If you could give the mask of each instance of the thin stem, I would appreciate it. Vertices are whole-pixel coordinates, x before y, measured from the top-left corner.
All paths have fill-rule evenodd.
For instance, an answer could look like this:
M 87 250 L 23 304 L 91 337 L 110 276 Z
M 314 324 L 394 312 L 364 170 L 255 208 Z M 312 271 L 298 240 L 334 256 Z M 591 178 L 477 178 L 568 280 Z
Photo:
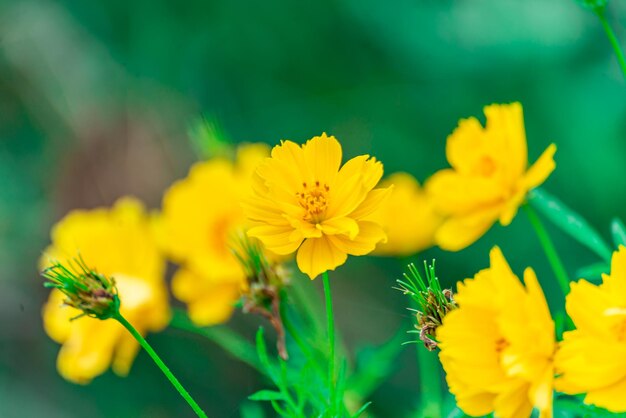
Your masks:
M 601 7 L 594 10 L 599 19 L 610 42 L 612 46 L 617 58 L 624 77 L 626 77 L 626 59 L 615 34 L 605 15 L 605 8 Z
M 261 373 L 265 373 L 259 363 L 255 347 L 237 333 L 223 326 L 203 327 L 199 327 L 192 322 L 187 315 L 180 309 L 174 309 L 173 316 L 169 326 L 172 328 L 178 329 L 199 335 L 210 340 L 235 358 L 250 366 Z
M 551 240 L 540 219 L 533 208 L 529 205 L 525 203 L 524 208 L 533 227 L 537 235 L 554 273 L 564 295 L 569 294 L 569 279 L 562 262 Z
M 185 389 L 153 349 L 138 331 L 119 313 L 114 318 L 125 327 L 149 355 L 165 375 L 180 394 L 184 398 L 194 411 L 199 418 L 208 418 L 200 407 Z
M 332 298 L 329 279 L 328 272 L 323 272 L 323 282 L 325 297 L 327 320 L 327 326 L 329 350 L 328 367 L 328 379 L 330 402 L 330 410 L 333 415 L 335 411 L 336 394 L 335 391 L 336 382 L 335 375 L 335 342 L 334 319 L 332 303 Z
M 436 353 L 428 351 L 422 344 L 417 344 L 418 366 L 420 381 L 421 404 L 419 417 L 428 418 L 442 418 L 442 393 L 440 383 L 440 378 L 439 361 Z

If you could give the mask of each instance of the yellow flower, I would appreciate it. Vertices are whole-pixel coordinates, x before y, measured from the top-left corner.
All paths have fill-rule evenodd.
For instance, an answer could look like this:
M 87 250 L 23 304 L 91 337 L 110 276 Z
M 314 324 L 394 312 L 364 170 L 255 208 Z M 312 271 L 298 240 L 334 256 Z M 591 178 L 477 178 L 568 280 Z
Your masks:
M 540 412 L 540 417 L 551 417 L 553 377 L 552 357 L 555 349 L 554 326 L 542 291 L 533 270 L 528 267 L 524 273 L 525 287 L 513 273 L 498 247 L 494 247 L 490 254 L 491 266 L 459 284 L 455 300 L 459 307 L 446 315 L 436 334 L 441 349 L 440 357 L 451 393 L 455 395 L 458 406 L 466 413 L 472 416 L 480 416 L 495 412 L 495 416 L 502 418 L 529 418 L 534 405 Z
M 621 246 L 613 253 L 610 275 L 603 275 L 602 285 L 594 285 L 583 279 L 571 284 L 571 290 L 566 299 L 566 311 L 576 325 L 576 330 L 563 333 L 564 337 L 556 356 L 556 369 L 559 376 L 556 382 L 557 390 L 570 394 L 586 393 L 585 403 L 596 405 L 614 412 L 626 412 L 626 344 L 626 248 Z
M 234 309 L 234 305 L 246 283 L 244 269 L 232 252 L 238 234 L 243 233 L 247 221 L 241 206 L 242 200 L 250 194 L 252 174 L 258 163 L 269 154 L 269 147 L 264 144 L 251 144 L 239 147 L 235 164 L 228 159 L 218 158 L 195 164 L 186 178 L 175 183 L 165 193 L 158 228 L 159 241 L 167 255 L 181 266 L 173 277 L 172 290 L 175 297 L 187 304 L 190 318 L 199 325 L 207 326 L 221 323 L 229 319 Z
M 380 224 L 364 219 L 377 209 L 391 189 L 373 189 L 383 174 L 383 165 L 367 155 L 355 157 L 340 168 L 342 159 L 341 145 L 334 137 L 324 134 L 311 139 L 301 146 L 287 140 L 273 148 L 271 155 L 257 168 L 254 186 L 254 196 L 245 206 L 249 218 L 257 224 L 247 232 L 250 236 L 259 238 L 269 250 L 282 255 L 297 252 L 297 263 L 300 270 L 313 278 L 327 270 L 333 270 L 346 261 L 348 255 L 365 255 L 372 251 L 377 243 L 385 240 L 385 234 Z
M 372 254 L 387 256 L 409 256 L 432 246 L 435 232 L 441 221 L 441 216 L 436 212 L 430 199 L 415 178 L 407 173 L 399 172 L 391 175 L 381 182 L 381 186 L 394 186 L 389 197 L 374 214 L 367 218 L 384 226 L 388 242 L 379 244 Z
M 527 170 L 527 148 L 522 111 L 522 107 L 518 102 L 508 105 L 491 105 L 484 108 L 487 121 L 486 127 L 482 127 L 479 121 L 475 118 L 461 120 L 457 128 L 447 139 L 446 156 L 452 168 L 442 170 L 434 174 L 429 183 L 428 189 L 438 210 L 447 218 L 436 233 L 435 241 L 442 249 L 454 251 L 462 249 L 470 245 L 483 235 L 498 219 L 503 226 L 510 224 L 517 212 L 518 207 L 524 202 L 527 192 L 543 183 L 556 166 L 553 158 L 556 148 L 555 144 L 550 145 L 533 165 Z
M 52 244 L 44 253 L 41 262 L 45 268 L 52 259 L 67 264 L 79 254 L 87 265 L 104 275 L 114 278 L 118 289 L 121 306 L 120 312 L 143 334 L 159 331 L 167 325 L 170 315 L 167 292 L 163 275 L 165 264 L 151 235 L 150 221 L 141 203 L 133 198 L 125 198 L 119 200 L 112 209 L 78 210 L 72 212 L 53 227 L 51 235 Z M 83 313 L 77 309 L 63 305 L 64 294 L 54 289 L 43 309 L 44 327 L 51 338 L 62 344 L 57 363 L 59 373 L 68 380 L 78 383 L 87 383 L 93 378 L 103 373 L 111 365 L 114 371 L 121 376 L 127 374 L 139 348 L 138 342 L 116 321 L 95 319 L 86 316 L 70 321 Z

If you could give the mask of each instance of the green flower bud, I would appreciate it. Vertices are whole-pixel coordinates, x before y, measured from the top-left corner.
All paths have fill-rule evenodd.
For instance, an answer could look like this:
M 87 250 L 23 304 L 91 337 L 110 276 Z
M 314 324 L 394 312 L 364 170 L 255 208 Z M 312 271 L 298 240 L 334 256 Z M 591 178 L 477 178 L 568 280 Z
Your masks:
M 42 271 L 42 275 L 46 280 L 44 287 L 55 288 L 62 292 L 66 297 L 63 304 L 81 310 L 82 314 L 77 317 L 87 316 L 104 320 L 118 315 L 120 303 L 114 278 L 109 278 L 89 268 L 81 258 L 77 257 L 73 261 L 68 261 L 65 265 L 58 261 L 53 261 L 49 267 Z

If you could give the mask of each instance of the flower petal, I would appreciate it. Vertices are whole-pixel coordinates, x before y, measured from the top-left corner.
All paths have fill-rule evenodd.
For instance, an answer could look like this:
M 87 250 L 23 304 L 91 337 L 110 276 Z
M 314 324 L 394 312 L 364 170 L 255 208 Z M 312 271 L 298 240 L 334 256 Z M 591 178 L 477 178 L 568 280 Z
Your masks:
M 341 146 L 334 136 L 327 136 L 325 132 L 320 136 L 314 137 L 306 142 L 302 147 L 305 158 L 307 162 L 311 167 L 312 181 L 319 181 L 320 183 L 329 185 L 333 183 L 341 165 L 342 155 L 342 150 Z
M 392 191 L 394 186 L 392 184 L 390 187 L 379 189 L 375 189 L 369 192 L 367 196 L 363 202 L 350 214 L 350 217 L 356 219 L 361 219 L 366 217 L 370 215 L 377 210 L 389 197 Z
M 321 230 L 323 234 L 328 235 L 337 235 L 341 234 L 346 235 L 351 239 L 355 238 L 359 232 L 359 226 L 357 222 L 353 218 L 345 217 L 339 218 L 334 218 L 323 221 L 321 225 Z
M 341 251 L 351 255 L 365 255 L 371 252 L 375 249 L 377 243 L 386 241 L 386 235 L 382 227 L 377 223 L 366 221 L 358 221 L 358 234 L 354 239 L 350 239 L 348 236 L 342 235 L 334 235 L 326 237 L 332 242 L 332 244 Z
M 542 184 L 552 172 L 555 168 L 556 164 L 553 157 L 557 149 L 556 144 L 551 144 L 542 154 L 534 164 L 527 171 L 523 179 L 523 183 L 526 189 L 529 190 Z
M 470 245 L 480 238 L 484 234 L 485 234 L 497 219 L 500 210 L 499 207 L 493 207 L 476 213 L 465 216 L 452 216 L 444 221 L 435 234 L 435 242 L 442 249 L 450 251 L 458 251 Z
M 302 242 L 304 238 L 301 233 L 295 234 L 294 236 L 295 229 L 289 225 L 280 226 L 270 225 L 259 225 L 251 228 L 247 231 L 248 236 L 257 238 L 271 251 L 280 255 L 286 255 L 295 252 Z
M 344 263 L 347 258 L 347 254 L 339 249 L 325 236 L 320 238 L 312 238 L 305 240 L 299 249 L 297 255 L 297 264 L 300 270 L 312 279 L 324 272 L 329 270 L 333 270 Z

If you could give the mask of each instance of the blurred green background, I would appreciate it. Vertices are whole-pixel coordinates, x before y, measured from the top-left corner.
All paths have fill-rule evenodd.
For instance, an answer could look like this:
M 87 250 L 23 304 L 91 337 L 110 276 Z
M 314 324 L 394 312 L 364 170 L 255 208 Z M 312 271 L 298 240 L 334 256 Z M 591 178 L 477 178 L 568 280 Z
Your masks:
M 531 161 L 551 142 L 558 143 L 557 169 L 544 187 L 586 216 L 608 238 L 608 225 L 613 216 L 626 217 L 626 86 L 599 21 L 572 0 L 404 0 L 389 2 L 362 0 L 301 2 L 287 1 L 96 1 L 0 1 L 0 417 L 192 417 L 192 413 L 144 353 L 140 353 L 129 377 L 122 380 L 109 372 L 84 388 L 67 383 L 57 375 L 54 364 L 58 347 L 43 332 L 39 311 L 46 296 L 35 263 L 48 241 L 49 227 L 71 209 L 109 205 L 120 195 L 135 194 L 157 209 L 163 191 L 173 180 L 183 177 L 196 156 L 186 134 L 189 123 L 201 113 L 216 118 L 234 141 L 264 141 L 273 145 L 283 138 L 301 141 L 325 131 L 341 139 L 347 156 L 369 153 L 384 161 L 386 172 L 408 170 L 422 180 L 445 164 L 444 141 L 461 116 L 481 116 L 484 104 L 520 100 L 524 106 Z M 387 341 L 400 327 L 410 328 L 407 299 L 391 288 L 403 268 L 397 259 L 353 258 L 333 275 L 337 324 L 351 349 Z M 206 340 L 168 329 L 149 338 L 211 417 L 237 417 L 247 395 L 267 386 L 250 367 L 237 362 Z M 479 243 L 460 253 L 444 253 L 433 248 L 414 260 L 437 258 L 439 276 L 449 285 L 488 265 L 488 248 L 498 243 L 518 274 L 529 264 L 535 268 L 554 308 L 560 303 L 548 264 L 523 212 L 507 230 L 496 225 Z M 404 416 L 416 406 L 420 393 L 413 345 L 404 347 L 391 377 L 372 397 L 371 411 L 382 417 Z M 549 226 L 571 276 L 581 266 L 598 261 L 594 255 Z M 626 44 L 626 2 L 611 1 L 608 17 Z M 251 339 L 260 319 L 237 316 L 235 325 Z

